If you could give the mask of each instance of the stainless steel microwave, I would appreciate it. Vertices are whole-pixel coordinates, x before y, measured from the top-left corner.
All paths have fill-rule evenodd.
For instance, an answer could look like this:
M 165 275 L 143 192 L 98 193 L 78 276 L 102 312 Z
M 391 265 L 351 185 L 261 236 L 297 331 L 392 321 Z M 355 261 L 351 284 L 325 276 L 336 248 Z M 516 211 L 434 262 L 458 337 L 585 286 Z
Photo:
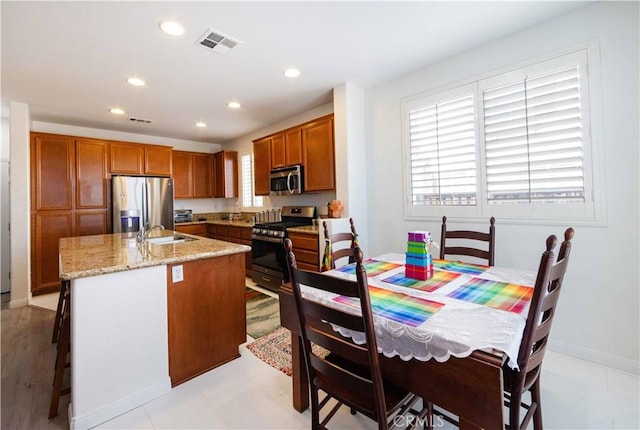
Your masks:
M 283 168 L 271 170 L 270 175 L 270 195 L 284 195 L 303 194 L 303 166 L 298 165 Z

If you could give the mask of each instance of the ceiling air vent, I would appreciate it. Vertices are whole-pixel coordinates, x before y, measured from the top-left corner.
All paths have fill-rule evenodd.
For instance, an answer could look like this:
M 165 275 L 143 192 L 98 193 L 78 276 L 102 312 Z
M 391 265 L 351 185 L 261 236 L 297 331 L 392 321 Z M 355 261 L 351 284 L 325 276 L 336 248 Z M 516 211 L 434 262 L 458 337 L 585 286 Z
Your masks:
M 152 120 L 145 119 L 132 117 L 130 117 L 127 119 L 131 122 L 148 124 L 152 123 Z
M 197 42 L 198 45 L 214 52 L 224 55 L 230 50 L 242 42 L 216 30 L 209 28 Z

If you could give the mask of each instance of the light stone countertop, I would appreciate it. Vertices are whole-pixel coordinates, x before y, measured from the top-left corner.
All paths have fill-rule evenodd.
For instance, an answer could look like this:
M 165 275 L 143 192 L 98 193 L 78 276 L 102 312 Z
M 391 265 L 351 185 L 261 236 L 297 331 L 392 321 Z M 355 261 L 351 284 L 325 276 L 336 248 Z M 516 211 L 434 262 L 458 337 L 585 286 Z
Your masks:
M 307 226 L 293 227 L 287 228 L 287 232 L 301 233 L 303 234 L 316 235 L 316 236 L 320 234 L 320 227 L 311 225 L 312 226 Z
M 150 242 L 138 243 L 135 236 L 130 237 L 125 234 L 119 234 L 84 236 L 59 239 L 59 265 L 60 279 L 69 280 L 142 268 L 202 259 L 247 252 L 251 250 L 249 246 L 216 240 L 169 230 L 153 231 L 149 238 L 176 235 L 191 237 L 197 240 L 171 244 L 155 244 Z

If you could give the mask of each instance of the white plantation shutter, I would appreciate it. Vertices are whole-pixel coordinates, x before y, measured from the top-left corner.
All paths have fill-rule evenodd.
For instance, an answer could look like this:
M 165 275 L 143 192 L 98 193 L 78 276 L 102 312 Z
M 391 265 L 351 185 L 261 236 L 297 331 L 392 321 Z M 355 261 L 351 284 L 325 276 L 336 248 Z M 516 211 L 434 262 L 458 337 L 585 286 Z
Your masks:
M 262 196 L 254 196 L 254 178 L 253 155 L 252 153 L 241 156 L 241 162 L 242 194 L 242 207 L 263 207 L 263 200 Z
M 411 205 L 477 205 L 476 193 L 477 174 L 476 169 L 476 146 L 474 116 L 474 98 L 472 94 L 409 110 L 409 137 L 411 200 Z
M 582 122 L 578 67 L 574 66 L 533 77 L 526 77 L 518 82 L 483 90 L 484 133 L 486 165 L 487 203 L 553 203 L 584 202 L 585 198 L 583 163 Z

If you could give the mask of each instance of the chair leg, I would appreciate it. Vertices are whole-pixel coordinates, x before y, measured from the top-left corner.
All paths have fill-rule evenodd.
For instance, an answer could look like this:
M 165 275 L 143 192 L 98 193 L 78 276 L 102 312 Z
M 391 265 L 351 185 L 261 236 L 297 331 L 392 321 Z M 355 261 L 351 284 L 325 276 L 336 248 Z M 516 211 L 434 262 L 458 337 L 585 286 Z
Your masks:
M 62 280 L 61 284 L 61 288 L 59 296 L 53 330 L 52 339 L 52 343 L 56 343 L 58 341 L 63 314 L 63 310 L 64 304 L 66 298 L 66 294 L 68 287 L 68 281 Z
M 541 400 L 540 381 L 540 377 L 538 377 L 531 388 L 532 405 L 536 405 L 537 406 L 535 410 L 533 419 L 534 423 L 534 430 L 543 430 L 543 426 L 541 408 Z
M 57 353 L 55 365 L 53 385 L 48 418 L 50 419 L 57 416 L 60 396 L 69 392 L 69 390 L 62 389 L 65 368 L 67 367 L 67 357 L 70 347 L 70 321 L 68 308 L 69 304 L 67 300 L 64 307 L 64 314 L 60 329 L 60 336 L 58 340 Z
M 509 409 L 509 430 L 520 430 L 520 411 L 522 396 L 522 392 L 516 391 L 518 392 L 511 392 L 510 404 Z

